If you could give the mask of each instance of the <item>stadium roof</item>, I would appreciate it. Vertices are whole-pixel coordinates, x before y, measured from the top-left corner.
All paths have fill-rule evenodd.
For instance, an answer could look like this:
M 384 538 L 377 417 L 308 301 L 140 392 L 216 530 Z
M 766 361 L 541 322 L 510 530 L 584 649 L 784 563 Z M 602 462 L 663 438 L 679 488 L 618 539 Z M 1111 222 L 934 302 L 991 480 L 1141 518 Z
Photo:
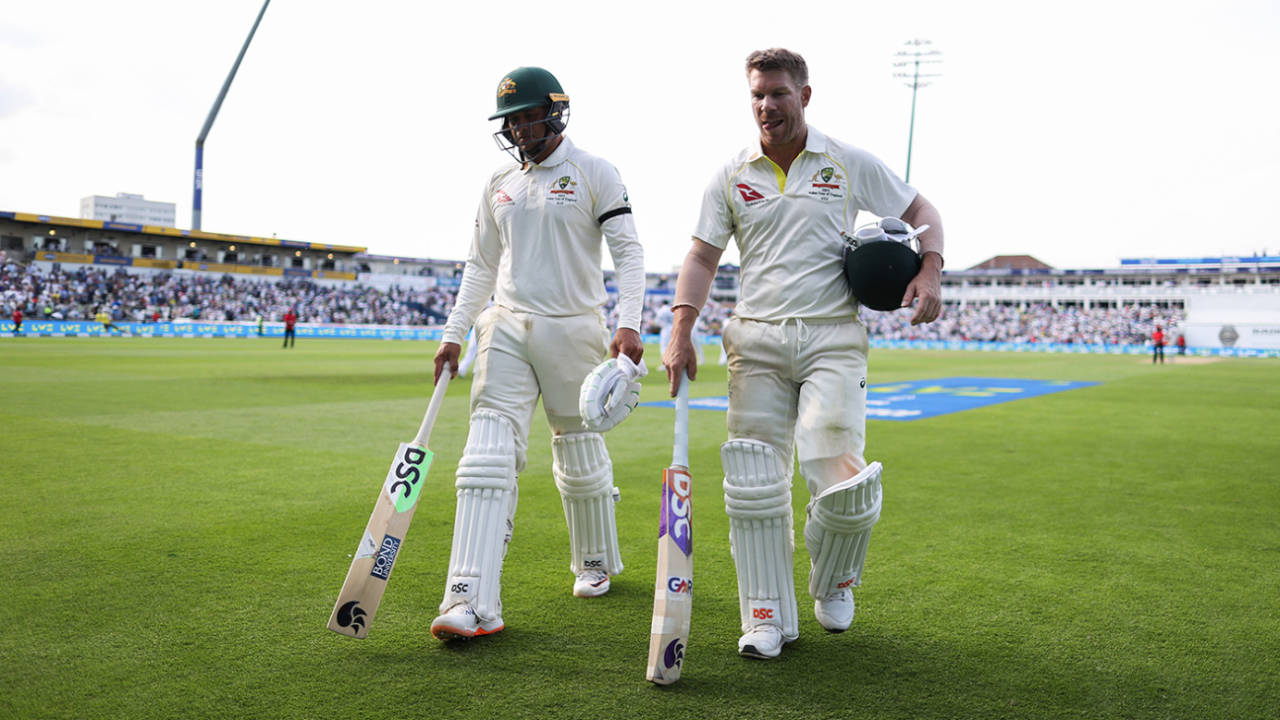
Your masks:
M 991 258 L 968 269 L 971 270 L 1053 270 L 1051 266 L 1029 255 L 999 255 Z
M 241 243 L 312 250 L 355 253 L 364 252 L 368 248 L 357 246 L 335 245 L 250 236 L 207 232 L 200 230 L 192 230 L 99 220 L 75 218 L 9 211 L 0 211 L 0 219 L 8 219 L 18 222 L 67 227 L 76 227 L 133 233 L 145 235 L 187 239 L 202 239 L 230 243 Z

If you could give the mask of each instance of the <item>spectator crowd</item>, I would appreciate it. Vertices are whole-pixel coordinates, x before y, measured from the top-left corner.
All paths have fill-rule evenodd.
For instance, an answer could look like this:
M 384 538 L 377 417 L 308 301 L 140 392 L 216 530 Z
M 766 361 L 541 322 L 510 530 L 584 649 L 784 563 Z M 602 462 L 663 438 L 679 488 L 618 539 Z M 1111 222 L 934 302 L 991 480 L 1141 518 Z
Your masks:
M 104 269 L 88 266 L 54 266 L 50 269 L 7 263 L 0 267 L 0 305 L 7 317 L 17 308 L 28 319 L 94 320 L 103 311 L 116 323 L 184 320 L 281 321 L 288 310 L 294 308 L 301 322 L 414 326 L 443 324 L 454 301 L 454 288 L 376 288 L 356 283 L 337 285 L 290 279 L 271 281 L 191 273 L 130 273 L 122 268 Z M 937 322 L 911 327 L 909 310 L 878 312 L 864 310 L 862 316 L 873 338 L 903 340 L 942 340 L 1108 344 L 1145 344 L 1154 326 L 1179 327 L 1185 318 L 1182 309 L 1134 305 L 1106 308 L 1055 307 L 1044 303 L 1023 305 L 947 304 Z M 709 336 L 719 335 L 732 310 L 732 303 L 709 301 L 699 317 L 699 330 Z M 642 332 L 659 333 L 658 313 L 670 296 L 649 296 L 643 313 Z M 604 310 L 612 322 L 612 298 Z
M 226 275 L 164 273 L 144 274 L 82 266 L 58 267 L 43 272 L 36 264 L 26 267 L 11 263 L 0 268 L 0 305 L 9 309 L 20 307 L 29 319 L 90 320 L 103 310 L 115 321 L 139 322 L 185 320 L 253 321 L 259 318 L 279 322 L 290 308 L 297 310 L 301 321 L 319 323 L 401 325 L 424 325 L 442 323 L 453 303 L 453 290 L 439 288 L 409 289 L 393 286 L 386 291 L 357 284 L 343 286 L 318 284 L 308 280 L 245 280 Z
M 1145 344 L 1150 337 L 1154 326 L 1177 327 L 1182 325 L 1186 315 L 1182 309 L 1132 305 L 1106 308 L 1056 307 L 1046 303 L 1030 303 L 1023 306 L 974 304 L 963 306 L 944 303 L 942 314 L 933 324 L 913 326 L 909 324 L 910 310 L 900 310 L 889 312 L 863 311 L 862 316 L 873 338 L 892 340 L 945 340 L 1032 343 L 1061 343 L 1107 345 Z

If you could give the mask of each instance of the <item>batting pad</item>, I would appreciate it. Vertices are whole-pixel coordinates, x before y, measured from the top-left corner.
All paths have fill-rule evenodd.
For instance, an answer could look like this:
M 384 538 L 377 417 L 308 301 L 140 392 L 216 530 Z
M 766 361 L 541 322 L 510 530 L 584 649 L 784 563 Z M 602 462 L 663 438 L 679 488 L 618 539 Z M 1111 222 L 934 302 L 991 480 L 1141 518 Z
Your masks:
M 576 574 L 591 569 L 603 570 L 613 576 L 623 571 L 617 535 L 615 513 L 615 489 L 613 485 L 612 469 L 603 436 L 589 432 L 558 435 L 552 438 L 553 475 L 561 496 L 571 543 L 571 571 Z
M 517 494 L 516 487 L 514 430 L 509 421 L 494 412 L 477 411 L 472 418 L 467 442 L 456 473 L 457 503 L 449 573 L 440 612 L 444 613 L 459 602 L 468 602 L 482 621 L 495 619 L 501 616 L 500 579 L 503 559 L 512 533 Z
M 765 443 L 753 440 L 731 440 L 721 446 L 721 457 L 725 473 L 724 486 L 726 511 L 730 518 L 731 551 L 737 570 L 742 632 L 748 632 L 754 625 L 775 624 L 789 641 L 798 637 L 798 616 L 794 582 L 793 556 L 794 546 L 791 500 L 791 466 L 776 449 Z
M 873 462 L 859 474 L 829 489 L 810 502 L 804 536 L 811 560 L 809 594 L 816 599 L 824 598 L 836 590 L 859 585 L 872 528 L 879 519 L 882 502 L 881 475 L 883 466 L 878 462 Z

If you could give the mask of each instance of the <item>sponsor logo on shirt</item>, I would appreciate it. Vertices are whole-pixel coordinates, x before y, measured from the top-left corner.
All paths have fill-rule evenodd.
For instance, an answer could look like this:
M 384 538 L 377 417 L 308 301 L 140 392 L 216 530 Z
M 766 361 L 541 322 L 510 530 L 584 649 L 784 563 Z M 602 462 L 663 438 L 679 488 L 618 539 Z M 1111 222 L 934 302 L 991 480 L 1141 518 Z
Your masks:
M 765 197 L 752 187 L 745 183 L 740 183 L 736 186 L 741 194 L 744 201 L 749 205 L 753 203 L 765 200 Z
M 514 202 L 512 198 L 503 190 L 499 189 L 494 196 L 498 204 L 509 204 Z

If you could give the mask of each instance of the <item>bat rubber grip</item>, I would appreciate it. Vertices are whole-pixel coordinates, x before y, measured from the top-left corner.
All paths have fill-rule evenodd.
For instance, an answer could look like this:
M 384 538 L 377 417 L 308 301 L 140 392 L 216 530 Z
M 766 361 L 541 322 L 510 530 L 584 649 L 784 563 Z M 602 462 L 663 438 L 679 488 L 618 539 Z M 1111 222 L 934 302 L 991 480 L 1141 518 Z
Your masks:
M 676 408 L 672 465 L 684 468 L 689 468 L 688 451 L 689 427 L 689 402 L 688 393 L 689 379 L 687 373 L 682 371 L 676 399 Z

